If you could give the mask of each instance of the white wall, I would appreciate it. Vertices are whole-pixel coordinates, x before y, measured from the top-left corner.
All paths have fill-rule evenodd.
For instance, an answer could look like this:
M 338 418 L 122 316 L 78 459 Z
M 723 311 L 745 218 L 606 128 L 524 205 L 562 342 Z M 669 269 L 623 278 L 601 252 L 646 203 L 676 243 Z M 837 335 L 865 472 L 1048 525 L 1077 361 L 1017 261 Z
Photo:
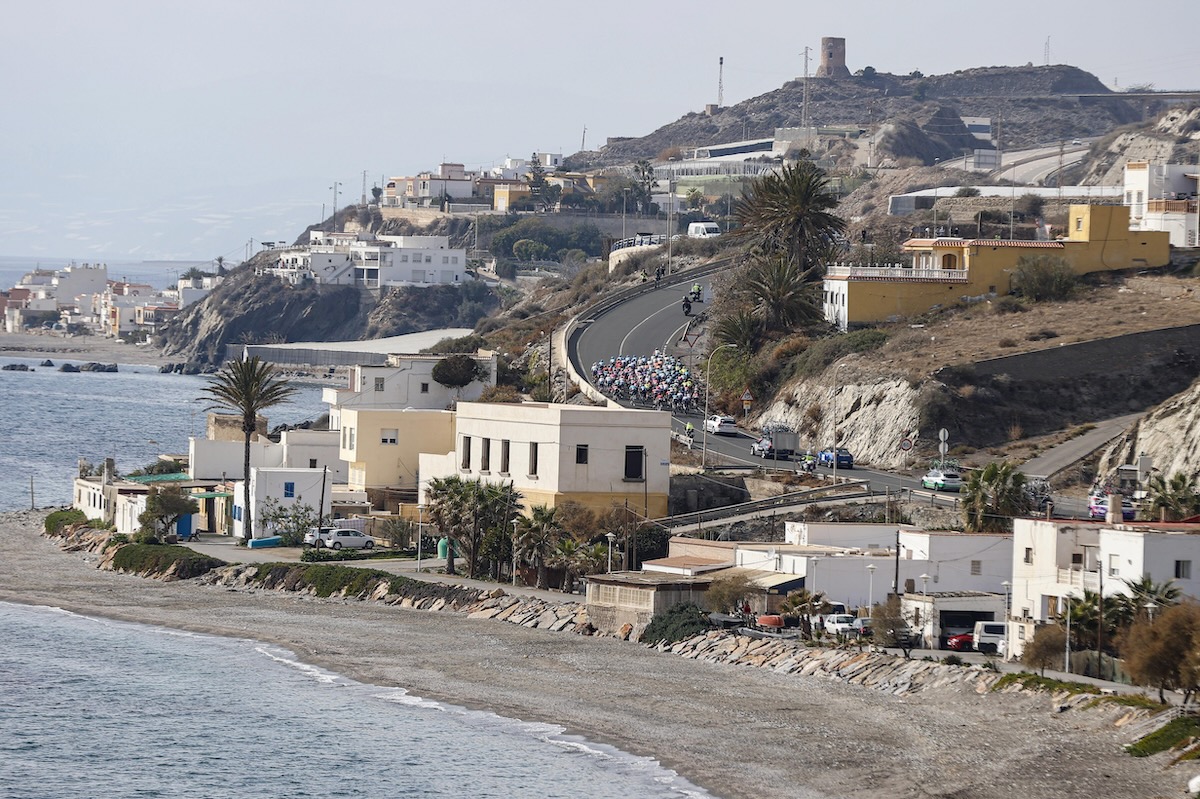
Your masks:
M 270 537 L 274 532 L 263 528 L 262 515 L 266 499 L 274 499 L 282 508 L 294 505 L 308 505 L 326 516 L 330 515 L 332 496 L 327 478 L 321 469 L 309 469 L 262 468 L 251 470 L 251 501 L 254 511 L 252 520 L 254 538 Z M 235 481 L 231 502 L 235 510 L 232 528 L 233 537 L 245 538 L 243 505 L 244 495 L 244 481 Z M 285 483 L 294 483 L 293 497 L 285 497 Z
M 836 522 L 828 523 L 787 521 L 785 525 L 785 541 L 790 544 L 809 545 L 823 545 L 869 549 L 887 549 L 895 546 L 897 532 L 902 526 L 895 524 L 877 524 Z

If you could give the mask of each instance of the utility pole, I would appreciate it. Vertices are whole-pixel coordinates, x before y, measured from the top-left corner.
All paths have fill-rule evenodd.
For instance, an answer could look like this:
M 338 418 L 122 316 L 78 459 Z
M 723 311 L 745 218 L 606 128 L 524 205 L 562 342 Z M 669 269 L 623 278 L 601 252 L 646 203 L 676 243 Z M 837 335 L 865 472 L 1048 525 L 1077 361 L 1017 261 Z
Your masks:
M 362 174 L 362 184 L 361 205 L 367 205 L 367 172 L 365 169 Z
M 809 107 L 810 94 L 809 89 L 809 53 L 810 49 L 807 45 L 803 50 L 804 64 L 803 89 L 802 112 L 802 126 L 804 133 L 805 149 L 811 150 L 811 143 L 809 131 L 810 126 Z
M 586 142 L 586 123 L 583 127 L 583 131 L 582 133 L 580 150 L 581 152 L 586 150 L 585 144 Z
M 718 110 L 723 106 L 723 57 L 719 57 L 718 95 L 717 102 Z

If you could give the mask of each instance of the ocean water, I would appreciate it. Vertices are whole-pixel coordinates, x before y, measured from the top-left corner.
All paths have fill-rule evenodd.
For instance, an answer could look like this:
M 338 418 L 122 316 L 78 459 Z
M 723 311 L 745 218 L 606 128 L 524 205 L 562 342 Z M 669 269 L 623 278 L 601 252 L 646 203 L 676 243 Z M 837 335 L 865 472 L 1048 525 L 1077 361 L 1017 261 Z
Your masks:
M 56 609 L 0 603 L 0 722 L 0 799 L 30 799 L 158 797 L 209 799 L 275 797 L 458 797 L 669 798 L 710 796 L 654 762 L 568 735 L 550 725 L 523 722 L 420 699 L 398 689 L 359 683 L 297 661 L 289 651 L 252 641 L 214 637 L 80 616 Z
M 0 357 L 0 365 L 23 362 L 35 370 L 30 372 L 0 371 L 0 403 L 5 421 L 0 427 L 0 511 L 71 503 L 72 485 L 81 458 L 98 465 L 111 456 L 122 474 L 152 464 L 160 453 L 187 454 L 189 435 L 203 436 L 208 403 L 201 391 L 208 383 L 208 377 L 158 373 L 156 366 L 119 365 L 118 373 L 64 373 L 56 370 L 63 363 L 83 363 L 49 356 L 54 367 L 40 367 L 42 359 Z M 298 392 L 291 401 L 267 410 L 268 425 L 294 424 L 319 417 L 328 410 L 318 385 L 297 384 Z

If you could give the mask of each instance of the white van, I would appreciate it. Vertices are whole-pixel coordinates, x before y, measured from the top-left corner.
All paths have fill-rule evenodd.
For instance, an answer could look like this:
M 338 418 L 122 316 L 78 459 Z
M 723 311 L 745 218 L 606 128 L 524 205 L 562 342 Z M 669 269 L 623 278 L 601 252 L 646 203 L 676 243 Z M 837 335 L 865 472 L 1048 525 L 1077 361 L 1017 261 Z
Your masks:
M 701 221 L 689 223 L 687 234 L 689 238 L 715 238 L 720 236 L 721 232 L 718 223 L 711 221 Z
M 1002 622 L 990 622 L 983 621 L 975 623 L 972 646 L 976 651 L 986 653 L 999 653 L 1003 654 L 1006 642 L 1006 624 Z

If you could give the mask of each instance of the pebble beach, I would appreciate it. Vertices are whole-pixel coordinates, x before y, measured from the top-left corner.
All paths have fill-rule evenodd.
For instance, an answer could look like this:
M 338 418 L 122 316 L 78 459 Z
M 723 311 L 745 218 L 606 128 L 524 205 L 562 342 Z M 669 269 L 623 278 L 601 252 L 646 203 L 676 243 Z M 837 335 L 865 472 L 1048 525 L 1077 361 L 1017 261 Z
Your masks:
M 300 659 L 364 682 L 404 688 L 414 694 L 520 719 L 558 724 L 572 732 L 658 761 L 720 797 L 1034 797 L 1178 797 L 1194 771 L 1186 766 L 1169 767 L 1163 757 L 1136 759 L 1121 751 L 1131 736 L 1117 725 L 1119 709 L 1059 711 L 1048 695 L 979 693 L 961 686 L 900 696 L 827 678 L 776 674 L 770 670 L 691 660 L 626 641 L 531 629 L 446 611 L 429 612 L 355 600 L 321 599 L 279 591 L 240 590 L 188 581 L 165 582 L 97 569 L 95 554 L 65 551 L 39 533 L 46 510 L 0 513 L 0 600 L 59 607 L 79 613 L 275 643 L 292 650 Z

